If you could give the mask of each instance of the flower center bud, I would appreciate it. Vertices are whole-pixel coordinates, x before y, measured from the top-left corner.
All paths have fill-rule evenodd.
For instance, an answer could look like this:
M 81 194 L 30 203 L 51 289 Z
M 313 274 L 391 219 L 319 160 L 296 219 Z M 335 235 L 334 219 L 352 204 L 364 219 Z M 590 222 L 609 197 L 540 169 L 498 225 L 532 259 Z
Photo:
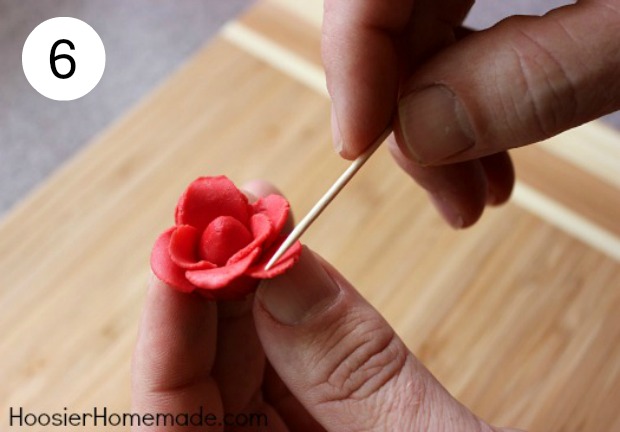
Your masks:
M 252 235 L 248 229 L 239 221 L 233 217 L 229 216 L 220 216 L 213 220 L 207 227 L 202 235 L 200 243 L 200 254 L 202 258 L 219 266 L 224 266 L 232 255 L 250 243 L 253 239 Z

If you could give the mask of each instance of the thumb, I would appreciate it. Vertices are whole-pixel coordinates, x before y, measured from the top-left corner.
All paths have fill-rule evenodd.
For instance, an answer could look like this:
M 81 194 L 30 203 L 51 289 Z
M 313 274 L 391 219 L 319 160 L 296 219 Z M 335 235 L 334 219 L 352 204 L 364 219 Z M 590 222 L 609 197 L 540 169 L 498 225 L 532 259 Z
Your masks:
M 453 398 L 446 391 L 411 353 L 388 324 L 355 290 L 342 276 L 305 248 L 299 262 L 286 274 L 263 283 L 257 291 L 254 314 L 257 330 L 267 356 L 273 367 L 293 394 L 313 417 L 329 431 L 356 430 L 372 430 L 479 431 L 492 430 Z
M 617 2 L 606 0 L 585 0 L 573 5 L 557 9 L 542 17 L 512 17 L 487 30 L 469 36 L 446 49 L 417 71 L 404 86 L 399 105 L 399 118 L 396 127 L 397 138 L 402 151 L 412 159 L 424 165 L 435 165 L 474 159 L 541 140 L 620 108 L 620 81 L 617 74 L 620 69 L 620 10 Z

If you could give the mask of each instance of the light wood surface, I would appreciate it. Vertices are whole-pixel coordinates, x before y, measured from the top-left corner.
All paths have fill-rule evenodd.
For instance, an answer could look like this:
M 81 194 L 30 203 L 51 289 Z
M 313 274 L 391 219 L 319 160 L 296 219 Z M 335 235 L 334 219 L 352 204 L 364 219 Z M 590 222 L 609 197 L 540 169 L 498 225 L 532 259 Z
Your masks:
M 8 406 L 36 411 L 89 408 L 95 405 L 124 412 L 129 409 L 129 366 L 149 270 L 148 257 L 155 237 L 173 222 L 173 208 L 180 193 L 191 180 L 202 175 L 226 174 L 238 184 L 257 177 L 270 180 L 287 195 L 297 216 L 303 215 L 348 165 L 331 152 L 328 98 L 312 83 L 314 69 L 304 76 L 303 66 L 317 67 L 319 37 L 315 26 L 298 22 L 276 7 L 260 3 L 230 31 L 203 49 L 180 70 L 48 180 L 0 222 L 0 430 L 8 429 Z M 532 194 L 520 194 L 516 202 L 488 211 L 474 228 L 454 233 L 438 218 L 425 196 L 393 163 L 385 149 L 380 149 L 302 239 L 337 266 L 388 319 L 408 345 L 452 393 L 489 422 L 537 431 L 620 431 L 620 265 L 614 249 L 618 243 L 620 211 L 619 184 L 555 153 L 540 148 L 515 151 L 518 174 L 524 185 L 556 210 L 533 215 Z M 282 68 L 269 52 L 252 51 L 242 38 L 255 32 L 301 61 L 301 68 Z M 590 241 L 574 220 L 590 224 L 604 239 Z

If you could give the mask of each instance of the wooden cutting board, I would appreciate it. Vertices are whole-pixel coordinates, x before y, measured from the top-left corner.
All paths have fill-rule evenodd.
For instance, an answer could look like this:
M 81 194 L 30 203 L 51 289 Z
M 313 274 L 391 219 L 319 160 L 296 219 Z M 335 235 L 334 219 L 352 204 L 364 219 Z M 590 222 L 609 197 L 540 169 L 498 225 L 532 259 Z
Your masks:
M 330 150 L 329 107 L 320 67 L 318 28 L 287 10 L 269 3 L 261 3 L 227 28 L 164 83 L 45 182 L 0 222 L 0 430 L 8 430 L 9 406 L 35 412 L 91 409 L 94 405 L 125 413 L 130 407 L 129 376 L 130 360 L 149 271 L 148 258 L 155 236 L 172 223 L 174 203 L 187 184 L 200 175 L 226 174 L 239 184 L 254 178 L 268 179 L 284 191 L 298 216 L 303 215 L 347 165 Z M 618 177 L 620 136 L 594 123 L 542 145 L 514 152 L 520 182 L 511 203 L 488 211 L 475 227 L 458 233 L 448 228 L 433 211 L 424 192 L 398 170 L 385 149 L 381 149 L 304 237 L 304 242 L 335 264 L 386 317 L 410 347 L 452 393 L 488 422 L 536 431 L 620 431 L 620 181 Z

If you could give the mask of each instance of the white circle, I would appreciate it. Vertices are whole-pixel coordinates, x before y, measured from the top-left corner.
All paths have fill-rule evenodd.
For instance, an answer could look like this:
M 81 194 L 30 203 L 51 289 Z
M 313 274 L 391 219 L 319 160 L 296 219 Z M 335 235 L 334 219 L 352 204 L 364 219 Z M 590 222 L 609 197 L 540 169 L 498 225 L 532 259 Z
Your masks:
M 57 17 L 44 21 L 33 30 L 25 41 L 22 53 L 22 64 L 25 76 L 32 87 L 45 97 L 55 100 L 64 101 L 77 99 L 89 93 L 99 82 L 104 72 L 106 59 L 103 42 L 95 30 L 88 24 L 78 19 L 69 17 Z M 73 59 L 73 65 L 69 58 Z

